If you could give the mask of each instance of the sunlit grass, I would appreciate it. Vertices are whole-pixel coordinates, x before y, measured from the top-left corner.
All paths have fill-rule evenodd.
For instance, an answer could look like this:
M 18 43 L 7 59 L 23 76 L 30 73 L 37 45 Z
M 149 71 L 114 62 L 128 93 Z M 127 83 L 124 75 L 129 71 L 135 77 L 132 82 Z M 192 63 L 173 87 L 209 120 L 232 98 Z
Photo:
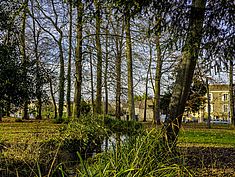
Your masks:
M 59 130 L 61 126 L 61 125 L 51 123 L 53 122 L 45 121 L 34 121 L 32 122 L 6 122 L 0 123 L 0 141 L 11 144 L 14 143 L 23 143 L 32 140 L 39 142 L 55 137 L 59 136 Z
M 235 147 L 235 130 L 227 125 L 216 125 L 209 129 L 205 126 L 203 127 L 199 124 L 197 128 L 195 124 L 194 127 L 188 127 L 182 128 L 179 136 L 179 145 L 182 146 L 191 146 L 216 147 Z

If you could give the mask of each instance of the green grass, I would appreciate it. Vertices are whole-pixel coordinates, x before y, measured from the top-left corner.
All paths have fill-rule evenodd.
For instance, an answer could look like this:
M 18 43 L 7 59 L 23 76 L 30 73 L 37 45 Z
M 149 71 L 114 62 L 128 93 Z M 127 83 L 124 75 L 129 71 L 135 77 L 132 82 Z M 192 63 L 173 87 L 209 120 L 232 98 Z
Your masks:
M 235 129 L 230 126 L 226 125 L 212 125 L 212 129 L 208 129 L 205 124 L 184 124 L 180 132 L 179 139 L 179 146 L 202 146 L 206 147 L 210 146 L 223 147 L 235 147 Z M 53 123 L 49 121 L 18 122 L 10 121 L 0 123 L 0 142 L 14 143 L 22 143 L 26 142 L 30 140 L 37 141 L 37 142 L 44 141 L 51 138 L 55 138 L 59 136 L 59 131 L 62 125 Z
M 216 125 L 209 129 L 205 126 L 199 124 L 199 125 L 188 126 L 182 128 L 179 137 L 179 146 L 194 146 L 213 147 L 235 147 L 235 130 L 227 125 Z
M 50 123 L 52 122 L 46 121 L 36 121 L 32 122 L 6 122 L 0 123 L 0 141 L 12 144 L 13 143 L 23 143 L 27 142 L 31 140 L 39 142 L 44 141 L 51 138 L 60 136 L 59 135 L 59 130 L 61 126 L 61 125 Z

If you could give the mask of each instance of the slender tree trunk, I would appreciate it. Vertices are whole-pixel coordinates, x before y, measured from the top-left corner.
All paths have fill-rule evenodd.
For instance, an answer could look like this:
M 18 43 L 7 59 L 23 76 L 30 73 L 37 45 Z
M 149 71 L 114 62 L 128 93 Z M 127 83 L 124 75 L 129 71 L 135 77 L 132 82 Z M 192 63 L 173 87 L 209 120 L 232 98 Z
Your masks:
M 38 52 L 38 40 L 39 36 L 38 35 L 40 34 L 36 35 L 35 21 L 34 23 L 33 21 L 34 25 L 34 39 L 35 47 L 34 49 L 36 61 L 36 71 L 37 69 L 36 74 L 36 95 L 38 103 L 37 104 L 37 117 L 35 118 L 39 119 L 42 119 L 42 85 L 43 83 L 41 82 L 40 71 L 40 58 Z
M 210 97 L 209 92 L 210 94 L 209 89 L 209 83 L 208 78 L 206 78 L 206 82 L 207 92 L 207 105 L 208 111 L 207 109 L 208 113 L 208 122 L 207 122 L 209 130 L 211 127 L 211 110 Z
M 152 59 L 152 48 L 150 40 L 149 42 L 149 47 L 150 51 L 149 55 L 150 55 L 149 61 L 149 65 L 148 67 L 146 80 L 145 87 L 145 93 L 146 95 L 144 103 L 144 117 L 143 122 L 146 122 L 147 120 L 147 108 L 148 92 L 148 88 L 149 78 L 149 74 L 151 69 Z
M 81 109 L 80 110 L 81 104 L 81 99 L 82 81 L 82 21 L 83 9 L 83 5 L 81 0 L 79 0 L 77 3 L 77 40 L 77 45 L 75 55 L 75 66 L 76 70 L 75 77 L 75 86 L 74 103 L 73 114 L 73 118 L 79 118 Z
M 57 107 L 55 99 L 53 89 L 53 85 L 52 80 L 50 77 L 49 79 L 50 91 L 53 103 L 54 107 L 54 119 L 58 118 L 57 117 Z
M 135 120 L 135 107 L 134 103 L 133 86 L 133 80 L 132 57 L 132 45 L 131 41 L 130 24 L 130 15 L 128 11 L 125 17 L 125 24 L 126 42 L 126 57 L 127 61 L 128 75 L 128 103 L 129 115 L 130 119 Z
M 37 44 L 36 46 L 35 44 L 35 48 L 36 64 L 36 71 L 37 69 L 36 73 L 37 71 L 36 76 L 36 95 L 38 103 L 37 104 L 37 114 L 36 118 L 38 119 L 42 119 L 42 85 L 39 68 L 40 66 L 39 67 L 40 60 L 38 54 Z
M 177 140 L 178 135 L 181 125 L 183 112 L 184 112 L 186 102 L 190 89 L 190 87 L 194 73 L 194 71 L 198 57 L 201 42 L 203 25 L 205 9 L 206 0 L 193 0 L 191 10 L 188 33 L 186 37 L 186 41 L 182 51 L 182 61 L 179 69 L 177 73 L 176 81 L 173 89 L 173 93 L 171 99 L 169 107 L 169 116 L 165 123 L 163 130 L 166 130 L 166 136 L 164 136 L 164 140 L 167 146 L 174 147 Z
M 67 104 L 67 116 L 69 119 L 72 115 L 71 108 L 71 67 L 72 51 L 72 21 L 73 23 L 72 18 L 73 18 L 72 14 L 73 10 L 72 3 L 73 2 L 69 1 L 69 35 L 68 33 L 69 37 L 69 44 L 68 59 L 68 63 L 67 80 L 67 98 L 66 96 Z
M 161 124 L 160 119 L 160 84 L 161 78 L 162 62 L 161 52 L 160 41 L 160 35 L 157 31 L 156 38 L 156 48 L 157 54 L 156 69 L 155 82 L 154 103 L 154 113 L 155 117 L 154 118 L 154 123 L 156 120 L 157 125 L 159 125 Z
M 115 114 L 117 119 L 120 119 L 121 117 L 121 104 L 120 106 L 121 99 L 120 101 L 121 97 L 121 50 L 119 50 L 119 40 L 117 36 L 116 41 L 116 46 L 117 52 L 116 50 L 117 54 L 115 63 L 116 69 L 116 109 Z
M 24 100 L 23 115 L 23 119 L 29 119 L 28 110 L 28 104 L 29 100 L 28 95 L 27 76 L 27 62 L 26 47 L 26 41 L 25 37 L 26 27 L 27 11 L 28 5 L 28 0 L 25 0 L 24 3 L 24 8 L 22 18 L 22 23 L 20 39 L 21 47 L 20 45 L 20 50 L 22 59 L 22 63 L 24 67 L 24 85 L 26 92 Z
M 95 111 L 94 106 L 95 108 L 94 101 L 94 88 L 93 73 L 93 61 L 91 60 L 93 60 L 91 47 L 89 47 L 90 59 L 90 70 L 91 84 L 91 94 L 92 108 L 92 113 L 96 112 Z
M 115 40 L 116 50 L 115 68 L 116 76 L 116 93 L 115 97 L 116 105 L 115 115 L 116 119 L 121 119 L 121 73 L 122 55 L 122 51 L 123 37 L 118 37 L 121 36 L 123 36 L 124 30 L 124 21 L 122 21 L 121 32 L 121 33 L 119 36 L 118 32 L 119 33 L 117 29 Z M 116 30 L 115 26 L 114 28 L 112 22 L 111 24 L 115 32 Z M 119 27 L 119 24 L 118 25 Z
M 230 62 L 229 71 L 229 89 L 230 95 L 229 93 L 230 97 L 229 97 L 230 99 L 230 120 L 233 125 L 235 125 L 234 112 L 234 95 L 233 80 L 233 60 L 231 59 L 228 61 Z
M 60 66 L 59 83 L 59 107 L 58 111 L 59 115 L 59 119 L 61 120 L 63 116 L 64 100 L 64 90 L 65 80 L 64 63 L 63 49 L 62 44 L 62 40 L 63 36 L 61 32 L 60 34 L 59 41 L 58 40 L 59 49 L 60 55 L 59 53 L 60 62 Z
M 104 112 L 107 116 L 108 112 L 108 55 L 109 57 L 108 52 L 108 44 L 109 46 L 108 35 L 109 35 L 108 26 L 106 26 L 105 34 L 106 32 L 105 45 L 106 43 L 105 48 L 106 53 L 105 56 L 105 71 L 104 76 L 105 96 L 105 112 Z
M 102 112 L 102 78 L 102 53 L 100 41 L 100 29 L 101 21 L 100 8 L 100 4 L 99 0 L 95 0 L 94 3 L 95 3 L 96 13 L 96 36 L 95 34 L 96 42 L 97 60 L 97 77 L 96 100 L 96 112 L 97 114 L 101 114 Z

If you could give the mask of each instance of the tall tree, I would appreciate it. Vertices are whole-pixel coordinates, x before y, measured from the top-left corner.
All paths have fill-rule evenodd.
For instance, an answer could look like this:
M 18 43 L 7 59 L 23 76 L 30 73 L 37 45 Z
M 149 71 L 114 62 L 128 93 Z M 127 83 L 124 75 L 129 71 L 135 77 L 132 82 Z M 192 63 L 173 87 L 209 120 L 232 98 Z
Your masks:
M 96 24 L 96 33 L 95 37 L 96 43 L 97 61 L 97 73 L 96 96 L 96 112 L 97 114 L 101 114 L 102 110 L 102 75 L 102 52 L 100 40 L 100 31 L 101 21 L 100 2 L 99 0 L 95 0 L 94 2 L 96 10 L 95 14 Z
M 20 37 L 20 47 L 21 57 L 24 68 L 24 84 L 26 92 L 27 92 L 28 88 L 27 87 L 27 66 L 28 60 L 26 52 L 26 35 L 25 37 L 26 29 L 27 12 L 28 8 L 28 0 L 26 0 L 23 2 L 23 6 L 22 23 Z M 28 92 L 25 96 L 24 102 L 23 115 L 23 119 L 29 119 L 28 110 L 28 105 L 29 103 Z
M 64 98 L 65 92 L 64 88 L 65 84 L 65 74 L 64 59 L 64 55 L 63 42 L 64 34 L 63 29 L 64 25 L 62 21 L 61 23 L 60 13 L 57 12 L 58 4 L 53 0 L 49 2 L 51 3 L 46 5 L 48 6 L 47 7 L 43 8 L 39 1 L 37 1 L 37 6 L 40 11 L 45 18 L 44 20 L 48 20 L 49 24 L 55 29 L 53 33 L 48 27 L 46 22 L 43 24 L 41 24 L 39 20 L 42 19 L 35 19 L 40 28 L 50 35 L 56 43 L 58 47 L 59 59 L 59 99 L 58 114 L 58 118 L 61 119 L 62 119 L 63 115 L 64 103 Z M 46 11 L 48 10 L 53 13 L 53 15 L 49 15 L 51 14 Z
M 133 85 L 133 72 L 132 55 L 132 44 L 131 40 L 130 25 L 130 10 L 127 8 L 125 11 L 125 25 L 126 43 L 126 57 L 127 61 L 128 77 L 128 111 L 130 119 L 134 120 L 135 118 L 135 109 L 134 102 Z
M 67 100 L 67 115 L 69 119 L 72 115 L 71 108 L 71 68 L 72 52 L 72 32 L 73 28 L 72 30 L 73 24 L 72 26 L 73 20 L 73 4 L 71 0 L 69 2 L 69 31 L 68 35 L 69 39 L 69 45 L 68 58 L 67 75 L 67 94 L 66 98 Z
M 78 0 L 76 5 L 77 11 L 77 19 L 76 28 L 77 34 L 76 38 L 77 44 L 75 54 L 75 86 L 74 101 L 73 114 L 73 118 L 78 118 L 80 117 L 81 109 L 81 100 L 82 82 L 82 40 L 83 34 L 82 36 L 83 26 L 83 5 L 81 0 Z
M 161 22 L 161 18 L 158 17 L 156 20 L 156 53 L 156 69 L 155 80 L 154 97 L 154 121 L 156 121 L 157 125 L 159 125 L 161 124 L 160 119 L 160 85 L 162 70 L 162 53 L 160 43 L 161 31 L 161 25 L 160 27 Z
M 36 24 L 34 16 L 34 4 L 32 0 L 31 1 L 31 13 L 33 17 L 32 20 L 32 26 L 33 40 L 34 48 L 33 46 L 33 51 L 35 56 L 36 64 L 36 89 L 37 107 L 37 114 L 36 118 L 38 119 L 42 119 L 42 84 L 43 86 L 40 70 L 40 64 L 39 47 L 39 38 L 41 30 L 36 31 Z
M 105 96 L 105 105 L 104 114 L 108 114 L 108 66 L 109 62 L 108 61 L 109 53 L 108 48 L 109 42 L 108 37 L 109 33 L 108 26 L 109 25 L 108 22 L 105 30 L 105 65 L 104 80 Z
M 146 95 L 144 99 L 144 115 L 143 122 L 146 122 L 147 120 L 147 106 L 148 94 L 148 90 L 149 76 L 151 71 L 152 59 L 152 47 L 151 40 L 149 40 L 149 63 L 147 73 L 145 84 L 145 95 Z
M 182 60 L 180 64 L 179 71 L 178 69 L 176 79 L 169 107 L 169 116 L 165 123 L 164 128 L 166 131 L 166 135 L 164 139 L 170 147 L 174 146 L 181 126 L 182 121 L 182 117 L 185 107 L 186 102 L 189 92 L 196 64 L 198 57 L 202 36 L 203 24 L 204 19 L 205 11 L 206 0 L 193 0 L 191 6 L 190 10 L 190 14 L 189 25 L 187 34 L 185 44 L 182 50 Z
M 111 25 L 113 29 L 115 36 L 114 41 L 115 39 L 115 47 L 116 53 L 115 60 L 115 64 L 116 82 L 116 91 L 115 100 L 116 104 L 115 115 L 117 119 L 120 119 L 121 117 L 121 74 L 122 56 L 122 49 L 123 41 L 124 25 L 124 21 L 122 21 L 121 30 L 121 32 L 119 32 L 117 26 L 121 25 L 117 22 L 117 24 L 115 27 L 112 20 L 111 23 Z

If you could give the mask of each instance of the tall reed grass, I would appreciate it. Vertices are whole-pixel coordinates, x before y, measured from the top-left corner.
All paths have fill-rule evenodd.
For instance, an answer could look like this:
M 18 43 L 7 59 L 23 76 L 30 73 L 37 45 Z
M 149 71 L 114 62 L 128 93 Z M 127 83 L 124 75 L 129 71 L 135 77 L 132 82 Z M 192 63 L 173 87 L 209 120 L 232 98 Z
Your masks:
M 110 150 L 96 155 L 95 157 L 89 160 L 84 161 L 80 157 L 81 163 L 77 171 L 77 175 L 80 176 L 93 177 L 97 176 L 102 177 L 107 177 L 111 176 L 120 177 L 133 177 L 170 176 L 193 176 L 193 173 L 185 167 L 182 158 L 183 157 L 172 155 L 172 151 L 163 148 L 162 143 L 162 134 L 155 129 L 150 130 L 152 131 L 147 132 L 145 131 L 141 134 L 137 136 L 127 138 L 124 142 L 118 142 L 114 144 Z M 119 139 L 118 136 L 116 141 L 120 141 L 120 137 Z

